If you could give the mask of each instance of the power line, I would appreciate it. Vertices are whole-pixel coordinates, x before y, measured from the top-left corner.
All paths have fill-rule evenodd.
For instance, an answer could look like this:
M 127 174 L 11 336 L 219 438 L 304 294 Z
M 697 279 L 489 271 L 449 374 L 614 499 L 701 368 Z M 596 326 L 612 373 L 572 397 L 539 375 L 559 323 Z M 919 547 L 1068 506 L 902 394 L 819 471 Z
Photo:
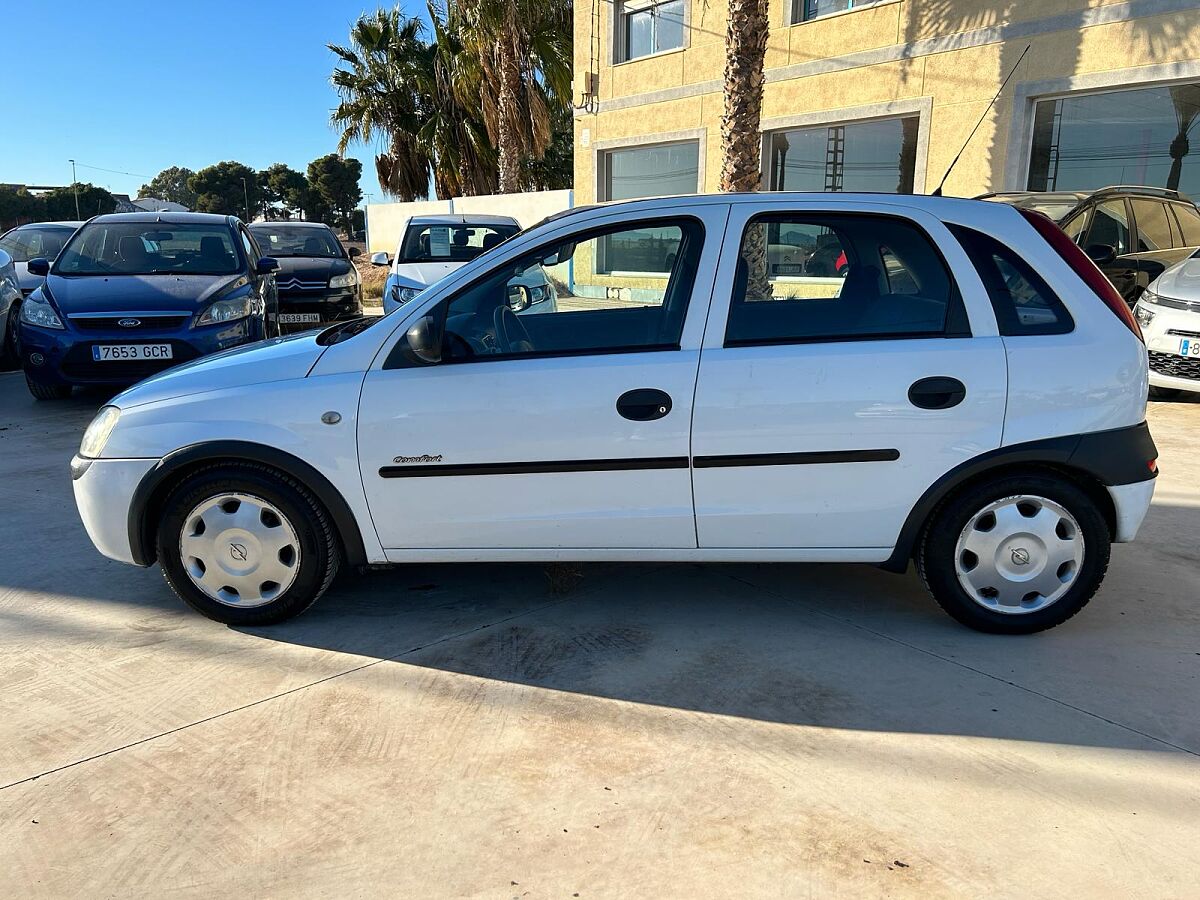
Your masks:
M 79 167 L 112 174 L 124 175 L 134 177 L 151 179 L 155 176 L 109 169 L 90 165 L 80 162 L 75 163 Z

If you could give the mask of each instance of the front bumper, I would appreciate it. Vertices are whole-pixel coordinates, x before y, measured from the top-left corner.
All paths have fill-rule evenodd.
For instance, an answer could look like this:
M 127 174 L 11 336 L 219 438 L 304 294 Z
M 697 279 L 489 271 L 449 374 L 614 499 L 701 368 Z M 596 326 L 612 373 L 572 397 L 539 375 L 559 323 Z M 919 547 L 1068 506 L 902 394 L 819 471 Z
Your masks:
M 46 329 L 19 323 L 22 368 L 32 380 L 49 385 L 128 385 L 184 362 L 261 339 L 265 336 L 263 318 L 259 315 L 221 324 L 170 329 L 107 330 L 81 329 L 69 319 L 66 329 Z M 98 344 L 170 344 L 173 357 L 163 360 L 130 360 L 95 362 L 92 357 L 92 347 Z
M 131 545 L 129 529 L 129 511 L 136 489 L 148 472 L 158 464 L 158 459 L 86 459 L 76 455 L 71 464 L 74 493 L 79 513 L 89 537 L 95 546 L 104 556 L 123 563 L 138 564 Z
M 320 291 L 280 292 L 278 299 L 278 309 L 280 316 L 296 315 L 317 316 L 317 321 L 293 323 L 278 321 L 280 333 L 287 333 L 315 329 L 332 323 L 362 317 L 361 294 L 357 288 Z
M 1196 392 L 1200 392 L 1200 355 L 1194 353 L 1184 356 L 1179 353 L 1183 341 L 1200 344 L 1200 313 L 1188 310 L 1178 310 L 1157 304 L 1139 304 L 1139 307 L 1154 314 L 1153 320 L 1147 325 L 1142 326 L 1149 358 L 1149 383 L 1156 387 Z

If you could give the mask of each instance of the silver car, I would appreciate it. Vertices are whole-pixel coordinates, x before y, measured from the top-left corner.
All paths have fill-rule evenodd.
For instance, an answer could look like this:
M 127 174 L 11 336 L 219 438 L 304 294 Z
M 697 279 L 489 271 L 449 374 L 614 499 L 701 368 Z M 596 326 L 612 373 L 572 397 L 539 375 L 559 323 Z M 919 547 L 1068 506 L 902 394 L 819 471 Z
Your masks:
M 15 367 L 17 363 L 17 357 L 14 340 L 15 328 L 15 315 L 21 296 L 17 272 L 11 255 L 0 249 L 0 337 L 4 338 L 0 346 L 0 370 Z

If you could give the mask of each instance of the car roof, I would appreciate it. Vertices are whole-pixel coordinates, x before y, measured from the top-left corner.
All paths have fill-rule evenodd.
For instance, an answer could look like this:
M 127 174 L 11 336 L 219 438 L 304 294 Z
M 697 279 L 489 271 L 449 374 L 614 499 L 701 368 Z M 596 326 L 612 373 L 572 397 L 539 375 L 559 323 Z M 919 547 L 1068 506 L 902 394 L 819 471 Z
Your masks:
M 262 228 L 264 229 L 283 226 L 288 227 L 303 227 L 315 229 L 332 230 L 327 224 L 321 222 L 303 221 L 282 220 L 278 221 L 262 221 L 251 223 L 247 226 L 252 230 L 256 228 Z
M 26 223 L 16 227 L 14 230 L 53 227 L 68 227 L 72 229 L 76 229 L 85 223 L 81 221 L 48 221 L 46 222 L 36 222 Z
M 137 213 L 116 213 L 100 215 L 88 220 L 88 223 L 149 223 L 169 225 L 198 224 L 230 224 L 236 218 L 219 214 L 190 212 L 141 212 Z
M 495 224 L 519 226 L 519 222 L 512 217 L 508 216 L 488 214 L 429 214 L 411 216 L 408 223 L 417 225 L 434 224 L 482 225 L 491 225 Z

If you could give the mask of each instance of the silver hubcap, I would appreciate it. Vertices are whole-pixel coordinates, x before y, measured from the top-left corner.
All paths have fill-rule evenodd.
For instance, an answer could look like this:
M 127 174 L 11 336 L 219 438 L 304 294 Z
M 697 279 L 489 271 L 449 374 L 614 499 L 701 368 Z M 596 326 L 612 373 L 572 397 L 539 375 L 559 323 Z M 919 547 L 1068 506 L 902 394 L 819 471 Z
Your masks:
M 1053 501 L 1037 496 L 1019 495 L 993 501 L 973 516 L 958 538 L 955 553 L 956 572 L 960 585 L 976 603 L 992 611 L 1007 614 L 1025 614 L 1045 608 L 1063 596 L 1075 582 L 1084 558 L 1084 541 L 1078 523 L 1066 509 Z
M 225 605 L 242 608 L 261 606 L 277 598 L 291 586 L 299 570 L 300 546 L 296 531 L 279 509 L 263 499 L 242 493 L 216 495 L 201 502 L 187 516 L 180 537 L 180 553 L 184 568 L 193 584 L 210 598 Z

